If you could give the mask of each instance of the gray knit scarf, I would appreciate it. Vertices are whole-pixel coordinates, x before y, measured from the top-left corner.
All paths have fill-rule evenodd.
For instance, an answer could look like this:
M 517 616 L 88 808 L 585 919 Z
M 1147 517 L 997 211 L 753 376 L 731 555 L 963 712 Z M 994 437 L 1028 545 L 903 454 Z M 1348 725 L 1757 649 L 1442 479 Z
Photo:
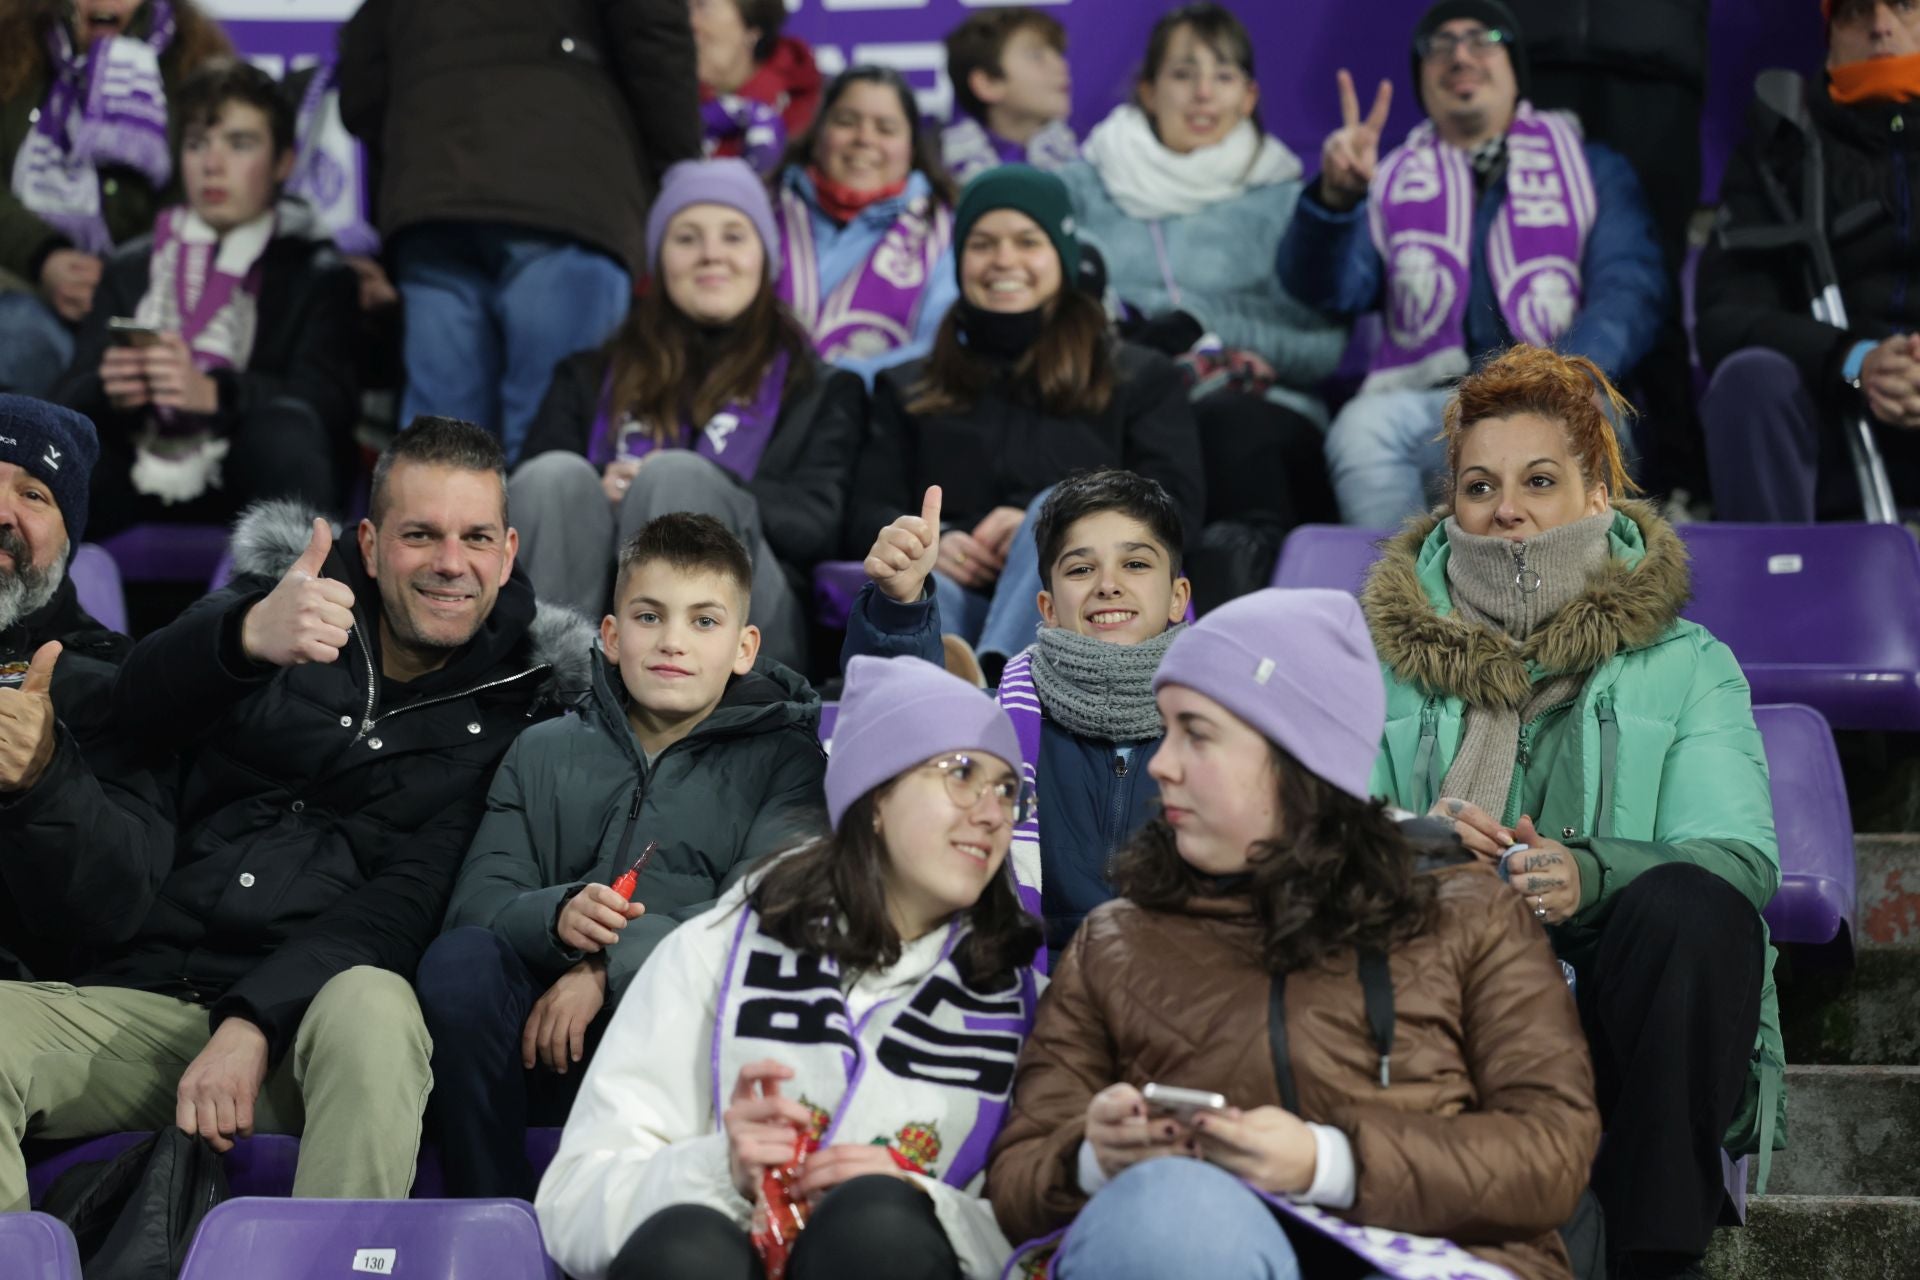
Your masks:
M 1135 645 L 1114 644 L 1057 627 L 1041 627 L 1031 651 L 1031 675 L 1045 713 L 1072 733 L 1105 741 L 1123 743 L 1157 739 L 1165 730 L 1152 690 L 1153 677 L 1172 640 L 1186 628 L 1184 622 Z
M 1445 521 L 1449 551 L 1446 570 L 1452 601 L 1462 622 L 1504 633 L 1516 647 L 1578 597 L 1608 562 L 1611 511 L 1558 527 L 1523 542 L 1465 533 L 1452 516 Z M 1442 785 L 1443 795 L 1468 800 L 1504 822 L 1522 727 L 1546 711 L 1577 698 L 1589 672 L 1539 672 L 1525 702 L 1515 706 L 1468 706 L 1461 744 Z

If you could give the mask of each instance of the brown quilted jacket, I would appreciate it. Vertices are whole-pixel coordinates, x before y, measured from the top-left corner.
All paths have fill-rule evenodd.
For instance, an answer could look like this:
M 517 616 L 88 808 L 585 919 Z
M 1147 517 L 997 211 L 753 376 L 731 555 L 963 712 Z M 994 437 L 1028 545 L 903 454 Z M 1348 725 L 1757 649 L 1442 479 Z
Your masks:
M 1357 1200 L 1342 1216 L 1358 1223 L 1451 1239 L 1526 1280 L 1569 1280 L 1569 1261 L 1554 1228 L 1572 1215 L 1601 1135 L 1589 1056 L 1575 1008 L 1545 937 L 1520 899 L 1483 868 L 1438 871 L 1440 911 L 1434 928 L 1390 955 L 1396 1018 L 1389 1088 L 1382 1089 L 1353 956 L 1326 969 L 1291 974 L 1285 991 L 1290 1059 L 1305 1119 L 1339 1127 L 1352 1142 L 1357 1174 Z M 1076 1163 L 1089 1098 L 1111 1082 L 1162 1083 L 1219 1091 L 1241 1109 L 1281 1103 L 1267 1029 L 1270 978 L 1260 964 L 1258 928 L 1246 897 L 1195 900 L 1181 913 L 1148 911 L 1121 899 L 1091 914 L 1059 963 L 1018 1068 L 1011 1113 L 991 1156 L 986 1192 L 1009 1239 L 1020 1243 L 1065 1226 L 1086 1201 L 1077 1184 Z

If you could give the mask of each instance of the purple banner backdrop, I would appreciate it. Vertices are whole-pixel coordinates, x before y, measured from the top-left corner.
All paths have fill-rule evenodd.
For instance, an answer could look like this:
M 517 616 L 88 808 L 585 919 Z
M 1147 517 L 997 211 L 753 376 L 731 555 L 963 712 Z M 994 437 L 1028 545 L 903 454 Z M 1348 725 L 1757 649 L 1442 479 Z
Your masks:
M 1408 74 L 1408 34 L 1429 0 L 1379 0 L 1363 5 L 1351 0 L 1246 0 L 1237 6 L 1254 39 L 1266 124 L 1315 169 L 1321 138 L 1339 122 L 1334 70 L 1344 66 L 1353 72 L 1365 102 L 1381 77 L 1394 81 L 1395 97 L 1388 139 L 1397 142 L 1418 118 Z M 975 9 L 997 6 L 1002 0 L 789 0 L 789 31 L 813 43 L 823 67 L 831 72 L 853 61 L 881 61 L 902 69 L 915 86 L 927 114 L 944 120 L 951 112 L 952 94 L 944 70 L 942 35 Z M 1703 136 L 1706 160 L 1702 201 L 1713 201 L 1726 155 L 1741 137 L 1754 74 L 1771 65 L 1810 71 L 1818 63 L 1822 42 L 1817 0 L 1712 0 L 1712 67 Z M 1149 29 L 1172 4 L 1159 0 L 1027 0 L 1057 16 L 1069 31 L 1076 127 L 1084 134 L 1130 91 Z M 331 56 L 335 29 L 356 7 L 355 0 L 202 0 L 225 23 L 242 51 L 276 71 Z

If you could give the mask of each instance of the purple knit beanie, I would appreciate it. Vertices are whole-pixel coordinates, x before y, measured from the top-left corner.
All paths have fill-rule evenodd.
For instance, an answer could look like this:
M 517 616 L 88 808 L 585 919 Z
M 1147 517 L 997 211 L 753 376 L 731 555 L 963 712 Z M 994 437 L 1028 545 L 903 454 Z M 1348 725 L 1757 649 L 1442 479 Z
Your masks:
M 1356 599 L 1345 591 L 1266 589 L 1240 598 L 1205 615 L 1175 639 L 1158 668 L 1152 687 L 1178 684 L 1208 696 L 1287 751 L 1315 774 L 1359 799 L 1369 799 L 1369 781 L 1384 729 L 1386 694 L 1379 661 Z
M 759 233 L 767 260 L 768 281 L 777 281 L 781 268 L 781 241 L 768 195 L 762 180 L 742 159 L 732 157 L 707 160 L 678 162 L 667 170 L 650 212 L 645 235 L 648 269 L 657 270 L 659 253 L 668 223 L 682 210 L 697 204 L 715 204 L 734 209 L 746 216 Z
M 919 658 L 858 656 L 850 660 L 824 781 L 829 816 L 836 831 L 846 810 L 865 793 L 927 760 L 958 750 L 994 755 L 1019 773 L 1023 762 L 1016 731 L 999 703 L 972 685 Z

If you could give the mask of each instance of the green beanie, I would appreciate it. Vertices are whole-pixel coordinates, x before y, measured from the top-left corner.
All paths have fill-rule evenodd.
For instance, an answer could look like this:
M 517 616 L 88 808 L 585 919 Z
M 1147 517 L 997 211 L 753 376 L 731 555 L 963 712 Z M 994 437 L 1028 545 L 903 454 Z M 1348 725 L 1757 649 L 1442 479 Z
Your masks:
M 1065 184 L 1054 174 L 1018 163 L 1001 165 L 982 172 L 966 183 L 955 212 L 954 251 L 955 271 L 958 276 L 965 243 L 974 224 L 985 214 L 1001 209 L 1013 209 L 1030 217 L 1049 237 L 1061 261 L 1064 287 L 1072 288 L 1079 272 L 1080 246 L 1070 199 Z

